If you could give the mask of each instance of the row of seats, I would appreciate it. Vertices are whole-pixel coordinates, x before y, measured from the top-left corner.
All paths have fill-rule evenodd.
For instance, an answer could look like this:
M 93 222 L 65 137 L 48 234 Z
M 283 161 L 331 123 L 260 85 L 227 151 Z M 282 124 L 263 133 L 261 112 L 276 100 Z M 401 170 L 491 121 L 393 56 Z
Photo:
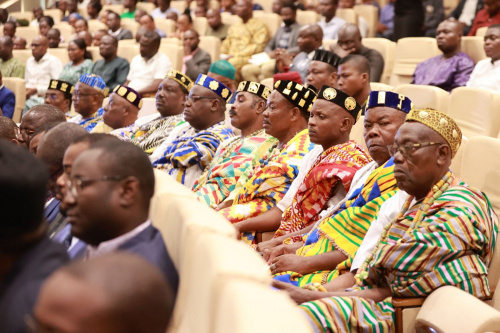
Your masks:
M 236 232 L 229 222 L 195 198 L 194 194 L 165 173 L 155 170 L 156 186 L 150 212 L 150 217 L 155 225 L 162 233 L 170 255 L 180 275 L 179 290 L 171 324 L 168 332 L 222 333 L 239 332 L 311 332 L 312 330 L 293 302 L 286 295 L 270 289 L 271 278 L 266 264 L 258 254 L 236 239 Z

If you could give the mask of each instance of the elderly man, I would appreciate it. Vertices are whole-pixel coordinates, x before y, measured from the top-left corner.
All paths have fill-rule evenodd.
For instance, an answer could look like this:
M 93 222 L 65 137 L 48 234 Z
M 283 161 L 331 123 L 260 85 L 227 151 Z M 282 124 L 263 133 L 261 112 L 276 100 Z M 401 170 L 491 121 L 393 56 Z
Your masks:
M 322 28 L 323 32 L 323 40 L 333 40 L 338 39 L 338 32 L 342 26 L 347 23 L 344 20 L 336 16 L 335 16 L 338 5 L 338 0 L 320 0 L 318 6 L 318 10 L 325 18 L 317 24 Z
M 140 40 L 140 54 L 135 56 L 132 60 L 130 67 L 130 71 L 124 84 L 134 89 L 145 97 L 155 94 L 161 81 L 172 67 L 170 59 L 165 55 L 159 52 L 159 50 L 161 39 L 159 35 L 152 31 L 146 31 Z
M 58 108 L 52 105 L 37 105 L 29 110 L 23 117 L 20 124 L 20 129 L 19 142 L 27 147 L 29 147 L 32 137 L 36 130 L 46 123 L 59 122 L 66 122 L 66 118 L 63 112 Z
M 16 77 L 24 79 L 25 77 L 25 67 L 23 63 L 18 59 L 13 57 L 13 45 L 12 38 L 8 36 L 2 36 L 0 39 L 0 70 L 4 77 Z
M 135 255 L 123 253 L 117 253 L 108 255 L 85 262 L 79 261 L 58 270 L 44 284 L 37 302 L 34 315 L 37 326 L 32 329 L 80 332 L 86 331 L 99 332 L 122 332 L 129 331 L 140 332 L 161 333 L 165 332 L 173 310 L 174 302 L 174 295 L 170 287 L 157 269 L 143 259 Z
M 215 9 L 209 9 L 207 12 L 206 17 L 208 21 L 208 26 L 205 33 L 206 36 L 213 36 L 218 38 L 222 41 L 226 39 L 229 27 L 229 26 L 223 23 L 222 22 L 220 11 Z
M 103 79 L 100 77 L 93 74 L 83 74 L 75 85 L 72 97 L 72 101 L 74 105 L 75 110 L 78 115 L 70 119 L 70 122 L 78 124 L 83 127 L 89 132 L 100 122 L 101 122 L 104 111 L 102 107 L 104 97 L 106 97 L 109 91 Z
M 191 188 L 211 161 L 221 142 L 234 136 L 233 131 L 224 123 L 225 117 L 226 104 L 232 94 L 230 90 L 220 82 L 201 73 L 186 98 L 183 114 L 187 123 L 178 126 L 153 154 L 150 159 L 155 167 L 164 170 L 179 182 Z
M 219 208 L 222 215 L 232 223 L 238 222 L 261 215 L 276 205 L 278 201 L 282 199 L 288 190 L 292 182 L 298 175 L 300 163 L 305 155 L 314 148 L 314 144 L 310 142 L 307 123 L 312 105 L 316 95 L 313 91 L 292 81 L 280 80 L 275 83 L 273 91 L 268 100 L 268 107 L 264 113 L 264 131 L 273 138 L 263 143 L 259 149 L 265 153 L 259 161 L 255 159 L 245 175 L 240 177 L 237 187 Z M 245 240 L 250 243 L 254 242 L 253 232 L 245 235 Z
M 0 252 L 2 256 L 2 276 L 0 283 L 0 332 L 25 332 L 25 317 L 31 315 L 42 284 L 47 277 L 54 271 L 68 261 L 64 248 L 50 241 L 46 234 L 47 226 L 43 218 L 43 212 L 47 183 L 49 176 L 45 166 L 28 151 L 9 142 L 1 140 L 0 145 L 0 182 L 2 186 L 0 193 L 0 208 L 2 212 L 0 227 Z
M 413 84 L 436 86 L 450 92 L 456 87 L 465 86 L 474 67 L 474 62 L 468 55 L 461 51 L 461 46 L 462 28 L 458 21 L 445 20 L 438 25 L 436 33 L 436 39 L 438 47 L 443 54 L 426 60 L 422 63 L 418 64 L 413 75 Z
M 257 148 L 268 138 L 263 128 L 263 113 L 267 107 L 266 102 L 271 93 L 270 89 L 256 82 L 245 81 L 240 83 L 236 92 L 236 99 L 229 112 L 232 126 L 240 130 L 242 135 L 222 142 L 209 166 L 194 184 L 193 190 L 200 200 L 215 209 L 234 189 L 239 179 L 252 164 L 252 160 L 256 158 L 260 159 L 263 156 L 256 156 Z
M 486 196 L 454 176 L 449 167 L 462 139 L 460 129 L 453 119 L 438 111 L 425 109 L 411 111 L 405 123 L 399 130 L 391 150 L 395 164 L 394 171 L 399 187 L 409 195 L 397 217 L 388 221 L 373 251 L 357 271 L 355 286 L 346 291 L 323 293 L 323 297 L 329 298 L 303 304 L 301 308 L 309 315 L 314 326 L 321 331 L 369 331 L 376 328 L 387 332 L 394 331 L 394 311 L 391 300 L 391 296 L 410 297 L 425 297 L 441 286 L 450 285 L 466 290 L 478 298 L 487 298 L 490 294 L 487 276 L 493 254 L 497 229 L 497 218 Z M 370 314 L 361 320 L 358 314 Z
M 374 161 L 358 171 L 354 178 L 349 191 L 344 199 L 320 213 L 320 217 L 317 223 L 297 232 L 293 232 L 282 236 L 278 234 L 276 238 L 266 244 L 259 244 L 258 249 L 266 252 L 265 257 L 271 266 L 271 273 L 275 274 L 275 279 L 295 285 L 302 286 L 311 283 L 326 283 L 337 277 L 342 272 L 350 267 L 351 260 L 358 249 L 371 223 L 378 213 L 382 204 L 396 194 L 397 187 L 393 172 L 394 168 L 394 163 L 386 146 L 392 143 L 397 130 L 403 123 L 407 114 L 414 107 L 409 99 L 395 93 L 383 92 L 372 92 L 365 117 L 365 140 L 370 154 Z M 306 237 L 299 237 L 308 231 Z M 286 240 L 287 244 L 279 245 Z
M 371 91 L 370 82 L 370 66 L 368 60 L 364 56 L 352 54 L 354 55 L 349 55 L 341 59 L 339 63 L 338 78 L 338 88 L 355 98 L 364 111 L 368 97 Z
M 152 166 L 146 155 L 141 149 L 130 143 L 119 140 L 105 140 L 95 143 L 77 157 L 73 164 L 68 185 L 63 199 L 72 235 L 88 244 L 84 258 L 89 259 L 117 251 L 125 251 L 138 254 L 159 268 L 176 293 L 179 279 L 176 269 L 170 258 L 160 233 L 148 219 L 150 201 L 154 193 L 154 175 Z M 87 182 L 89 179 L 98 179 L 102 181 Z
M 371 161 L 369 154 L 357 143 L 349 139 L 351 129 L 361 114 L 361 108 L 354 99 L 343 92 L 323 85 L 311 110 L 311 115 L 309 119 L 309 135 L 311 142 L 318 145 L 309 154 L 305 156 L 300 166 L 298 175 L 291 185 L 284 198 L 274 207 L 265 214 L 239 222 L 234 225 L 239 232 L 272 231 L 278 229 L 275 238 L 302 230 L 319 220 L 321 211 L 343 198 L 350 188 L 353 177 L 358 170 Z
M 203 50 L 199 48 L 199 42 L 200 42 L 198 33 L 194 29 L 190 29 L 185 31 L 183 37 L 184 50 L 183 65 L 182 71 L 187 75 L 190 79 L 195 80 L 199 74 L 207 74 L 212 62 L 210 54 Z
M 71 114 L 72 94 L 74 89 L 73 85 L 65 81 L 59 80 L 51 80 L 45 95 L 45 104 L 52 105 L 60 109 L 66 116 L 69 119 L 77 114 Z
M 106 24 L 108 26 L 109 30 L 108 29 L 108 34 L 113 36 L 118 40 L 133 39 L 133 36 L 131 31 L 123 28 L 121 26 L 121 21 L 120 16 L 116 13 L 112 11 L 109 12 Z
M 354 24 L 345 24 L 339 31 L 337 45 L 331 50 L 342 58 L 350 54 L 357 54 L 363 56 L 368 60 L 370 67 L 370 82 L 380 82 L 381 77 L 384 67 L 384 60 L 381 54 L 376 50 L 365 47 L 362 43 L 362 38 L 358 27 Z
M 242 66 L 246 64 L 252 55 L 262 52 L 270 38 L 269 31 L 265 23 L 260 20 L 253 17 L 253 7 L 252 0 L 238 0 L 235 6 L 235 12 L 243 21 L 233 25 L 228 30 L 227 38 L 223 41 L 221 48 L 221 53 L 229 56 L 228 60 L 237 70 L 237 76 L 239 77 Z
M 33 56 L 28 59 L 25 70 L 26 92 L 26 101 L 24 113 L 32 107 L 43 103 L 43 96 L 44 96 L 51 79 L 58 79 L 62 71 L 63 66 L 60 60 L 56 57 L 47 53 L 48 45 L 48 41 L 46 37 L 42 36 L 38 36 L 33 39 L 31 44 Z
M 130 69 L 130 65 L 126 59 L 117 56 L 118 40 L 114 37 L 110 35 L 106 35 L 101 38 L 99 45 L 99 52 L 103 59 L 96 61 L 93 66 L 92 73 L 102 77 L 105 82 L 107 87 L 112 90 L 118 85 L 122 85 L 126 80 Z
M 496 24 L 489 27 L 484 38 L 484 49 L 488 58 L 482 60 L 477 63 L 467 83 L 467 87 L 483 88 L 495 92 L 500 93 L 500 29 L 500 25 Z
M 183 121 L 183 112 L 185 100 L 192 87 L 193 83 L 186 75 L 174 70 L 170 70 L 160 84 L 156 96 L 156 107 L 159 112 L 151 117 L 145 117 L 146 120 L 138 123 L 139 127 L 136 132 L 132 135 L 130 141 L 145 151 L 146 153 L 151 154 L 156 148 L 162 144 L 176 126 Z
M 312 59 L 307 69 L 307 87 L 313 87 L 317 90 L 324 85 L 329 86 L 335 88 L 337 87 L 337 75 L 338 65 L 340 61 L 340 57 L 333 53 L 329 51 L 319 49 L 316 50 Z
M 140 23 L 142 27 L 146 28 L 147 30 L 156 32 L 161 38 L 165 38 L 166 36 L 166 34 L 161 30 L 157 28 L 156 27 L 154 19 L 151 15 L 145 14 L 140 19 L 139 23 Z

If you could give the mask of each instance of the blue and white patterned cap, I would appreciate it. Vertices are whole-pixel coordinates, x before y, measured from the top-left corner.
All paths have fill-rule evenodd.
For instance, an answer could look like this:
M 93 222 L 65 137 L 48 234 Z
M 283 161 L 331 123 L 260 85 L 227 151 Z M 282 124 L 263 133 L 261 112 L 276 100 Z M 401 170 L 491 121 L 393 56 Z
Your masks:
M 366 105 L 366 110 L 376 107 L 380 106 L 384 106 L 396 109 L 408 114 L 412 110 L 415 108 L 411 100 L 407 97 L 403 95 L 388 91 L 372 91 L 369 96 Z
M 104 96 L 105 98 L 108 94 L 109 90 L 106 86 L 106 84 L 104 80 L 99 76 L 94 74 L 84 74 L 80 76 L 79 81 L 80 82 L 85 84 L 101 92 Z

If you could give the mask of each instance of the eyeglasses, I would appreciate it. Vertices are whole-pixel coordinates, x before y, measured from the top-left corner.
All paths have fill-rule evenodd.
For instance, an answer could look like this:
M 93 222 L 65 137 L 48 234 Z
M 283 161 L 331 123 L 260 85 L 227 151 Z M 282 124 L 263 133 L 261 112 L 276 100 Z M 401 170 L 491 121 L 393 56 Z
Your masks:
M 191 101 L 193 103 L 195 103 L 202 99 L 215 99 L 214 97 L 202 96 L 186 96 L 186 102 Z
M 51 94 L 47 94 L 45 95 L 45 99 L 49 98 L 49 99 L 53 100 L 57 98 L 57 94 L 53 93 Z
M 85 178 L 75 177 L 71 179 L 66 182 L 67 189 L 75 198 L 79 192 L 92 183 L 99 182 L 116 181 L 120 181 L 126 178 L 128 176 L 121 175 L 119 176 L 103 176 L 99 178 Z
M 440 145 L 444 143 L 436 142 L 428 142 L 426 143 L 411 144 L 399 145 L 395 145 L 397 144 L 387 146 L 389 152 L 391 156 L 395 156 L 395 155 L 398 151 L 404 158 L 408 158 L 409 157 L 417 150 L 421 148 L 427 147 L 435 145 Z

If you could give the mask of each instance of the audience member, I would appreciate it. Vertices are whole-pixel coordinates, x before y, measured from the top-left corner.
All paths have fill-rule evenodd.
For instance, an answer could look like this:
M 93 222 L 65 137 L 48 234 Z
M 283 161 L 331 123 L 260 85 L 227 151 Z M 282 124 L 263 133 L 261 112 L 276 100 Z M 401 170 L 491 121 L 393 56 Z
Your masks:
M 436 30 L 438 26 L 444 19 L 444 9 L 442 0 L 423 0 L 423 5 L 425 9 L 424 28 L 424 37 L 436 37 Z
M 318 92 L 319 87 L 326 85 L 330 87 L 337 88 L 337 83 L 338 77 L 337 75 L 339 62 L 341 58 L 334 53 L 324 50 L 316 50 L 307 70 L 307 87 L 312 89 Z
M 144 27 L 148 30 L 156 32 L 161 38 L 165 38 L 166 36 L 166 34 L 161 30 L 157 28 L 156 27 L 153 17 L 151 15 L 145 14 L 140 19 L 138 23 L 140 23 L 142 27 Z M 131 1 L 133 0 L 129 0 Z
M 9 14 L 7 9 L 3 8 L 0 8 L 0 25 L 2 25 L 6 23 L 7 22 L 17 22 L 17 19 Z
M 471 87 L 487 89 L 499 93 L 500 91 L 500 24 L 496 24 L 489 27 L 484 38 L 484 49 L 488 58 L 479 61 L 474 68 L 467 83 L 467 87 Z
M 143 16 L 149 14 L 144 10 L 140 9 L 136 9 L 134 16 L 135 21 L 140 24 L 141 23 L 140 20 L 142 17 Z
M 167 19 L 168 19 L 174 22 L 177 22 L 178 18 L 178 16 L 179 16 L 177 12 L 171 11 L 167 13 L 166 18 Z
M 12 38 L 14 38 L 16 33 L 16 27 L 17 27 L 16 23 L 12 22 L 8 21 L 10 22 L 6 22 L 3 26 L 3 34 L 4 36 L 8 36 Z
M 395 2 L 394 31 L 394 40 L 397 41 L 401 38 L 410 37 L 419 37 L 423 35 L 422 27 L 423 27 L 425 17 L 424 8 L 422 4 L 422 0 L 398 0 Z
M 219 60 L 214 62 L 213 62 L 208 71 L 207 76 L 213 78 L 222 83 L 232 91 L 236 91 L 236 70 L 234 66 L 226 60 Z M 235 99 L 234 93 L 231 98 L 227 104 L 232 104 Z
M 58 108 L 65 114 L 67 118 L 71 118 L 70 112 L 71 108 L 72 100 L 72 95 L 74 87 L 71 83 L 64 81 L 52 79 L 49 84 L 47 91 L 45 95 L 45 104 L 52 105 Z
M 29 149 L 30 142 L 36 130 L 46 123 L 59 122 L 66 122 L 66 118 L 64 114 L 61 110 L 56 107 L 52 105 L 37 105 L 32 108 L 22 117 L 21 122 L 19 128 L 20 128 L 19 143 L 24 145 Z
M 75 26 L 74 29 L 76 34 L 77 34 L 82 31 L 88 31 L 88 24 L 86 20 L 82 18 L 80 19 L 79 19 L 75 22 Z
M 206 17 L 207 9 L 208 11 L 207 7 L 203 6 L 197 6 L 194 11 L 194 16 L 197 17 Z
M 45 36 L 47 36 L 48 32 L 54 25 L 54 21 L 52 17 L 50 16 L 43 16 L 39 21 L 39 26 L 38 24 L 40 35 Z
M 184 113 L 185 123 L 175 128 L 167 139 L 153 153 L 150 157 L 154 167 L 164 170 L 179 182 L 191 188 L 204 170 L 210 163 L 220 143 L 225 140 L 234 136 L 233 132 L 224 122 L 227 102 L 231 96 L 232 92 L 220 82 L 201 73 L 186 98 Z
M 205 33 L 206 36 L 213 36 L 218 38 L 222 41 L 226 39 L 227 33 L 230 26 L 222 23 L 221 15 L 219 11 L 215 9 L 208 9 L 206 16 L 208 22 L 208 26 Z
M 66 9 L 68 13 L 68 14 L 61 19 L 63 20 L 61 21 L 70 23 L 70 25 L 72 25 L 70 22 L 70 16 L 73 15 L 73 17 L 77 20 L 81 18 L 82 18 L 78 13 L 78 4 L 77 0 L 65 0 L 66 4 Z
M 178 16 L 175 32 L 172 33 L 168 35 L 168 37 L 173 38 L 177 38 L 181 40 L 183 40 L 183 36 L 184 32 L 188 30 L 193 28 L 193 23 L 191 15 L 188 13 L 182 13 L 182 14 Z
M 14 113 L 16 98 L 13 92 L 4 85 L 2 79 L 2 72 L 0 69 L 0 115 L 7 117 L 12 119 Z
M 497 0 L 483 0 L 484 8 L 477 12 L 476 16 L 473 22 L 473 24 L 467 36 L 474 36 L 479 28 L 484 27 L 488 27 L 494 25 L 500 24 L 500 2 Z
M 19 144 L 18 137 L 20 136 L 19 129 L 16 123 L 10 118 L 4 116 L 0 116 L 0 142 L 2 142 L 2 139 L 8 140 L 17 145 Z
M 92 0 L 88 3 L 87 8 L 88 20 L 99 20 L 99 15 L 102 9 L 102 5 L 100 1 L 98 0 Z
M 59 48 L 59 44 L 61 41 L 61 35 L 59 30 L 57 29 L 52 28 L 47 32 L 47 36 L 49 47 L 50 48 Z
M 120 17 L 121 18 L 131 19 L 135 19 L 135 13 L 137 5 L 138 0 L 124 0 L 123 3 L 124 8 L 128 10 L 124 12 L 123 12 Z
M 92 46 L 99 46 L 100 44 L 100 42 L 103 36 L 108 35 L 108 31 L 103 29 L 100 29 L 94 33 L 93 39 Z
M 104 10 L 102 10 L 100 16 L 100 21 L 105 24 L 107 25 L 107 22 L 108 16 L 111 11 L 112 10 L 106 9 Z
M 68 121 L 70 122 L 78 124 L 84 128 L 89 132 L 100 122 L 101 122 L 104 111 L 102 107 L 104 97 L 106 97 L 109 90 L 108 89 L 103 79 L 95 74 L 84 74 L 79 79 L 74 88 L 72 99 L 74 109 L 79 114 Z
M 184 46 L 184 50 L 183 65 L 182 72 L 186 74 L 190 79 L 195 80 L 199 74 L 207 74 L 208 71 L 211 65 L 211 56 L 205 51 L 198 47 L 200 42 L 198 33 L 194 29 L 190 29 L 185 32 L 183 42 Z
M 46 167 L 28 151 L 9 142 L 0 140 L 0 182 L 2 186 L 0 197 L 0 205 L 2 212 L 0 228 L 0 252 L 2 256 L 2 275 L 0 281 L 0 332 L 25 332 L 25 317 L 32 314 L 42 283 L 54 271 L 68 261 L 68 257 L 64 250 L 61 246 L 50 241 L 46 234 L 47 226 L 43 219 L 43 212 L 47 181 L 49 177 Z
M 68 47 L 68 54 L 70 62 L 65 65 L 59 77 L 60 80 L 66 81 L 74 85 L 77 83 L 81 75 L 91 73 L 93 64 L 92 59 L 87 57 L 91 57 L 90 53 L 86 51 L 86 45 L 83 39 L 76 39 L 69 42 Z
M 273 0 L 272 5 L 272 12 L 276 14 L 281 15 L 281 9 L 284 3 L 284 0 Z
M 36 27 L 39 23 L 39 20 L 42 16 L 43 18 L 43 9 L 39 6 L 35 6 L 32 11 L 33 13 L 34 19 L 30 22 L 30 26 Z
M 436 86 L 450 92 L 456 87 L 465 86 L 474 67 L 474 62 L 468 55 L 461 51 L 461 47 L 462 27 L 458 21 L 452 20 L 447 20 L 440 23 L 437 29 L 437 35 L 436 39 L 438 47 L 443 54 L 426 60 L 418 65 L 415 70 L 412 83 L 416 84 Z
M 70 14 L 67 22 L 71 27 L 75 28 L 76 22 L 83 17 L 76 13 L 71 13 L 73 14 Z
M 463 34 L 466 35 L 468 34 L 471 28 L 473 21 L 477 14 L 483 7 L 483 0 L 460 0 L 456 8 L 450 13 L 450 18 L 454 18 L 459 21 L 463 29 Z
M 77 39 L 81 39 L 86 43 L 84 44 L 88 47 L 92 46 L 93 38 L 90 32 L 88 31 L 80 31 L 77 35 Z M 91 55 L 90 53 L 89 51 L 89 55 Z
M 130 69 L 130 65 L 126 59 L 117 56 L 118 40 L 114 37 L 110 35 L 105 35 L 101 40 L 99 47 L 99 52 L 103 59 L 98 60 L 94 65 L 92 69 L 92 73 L 102 77 L 105 82 L 107 87 L 112 91 L 118 85 L 123 84 L 126 80 Z
M 35 308 L 34 321 L 41 330 L 49 328 L 53 330 L 79 332 L 87 331 L 98 332 L 139 332 L 162 333 L 166 331 L 172 314 L 175 297 L 171 286 L 167 284 L 160 271 L 143 259 L 135 255 L 123 253 L 118 253 L 103 256 L 86 262 L 76 262 L 57 271 L 43 285 Z
M 45 133 L 53 128 L 59 124 L 61 124 L 57 122 L 52 122 L 50 123 L 46 123 L 39 127 L 33 134 L 30 142 L 28 147 L 30 152 L 36 156 L 39 144 Z M 52 199 L 50 192 L 46 199 L 46 203 L 44 211 L 44 217 L 49 223 L 53 220 L 47 220 L 47 214 L 50 218 L 54 218 L 53 214 L 57 215 L 58 207 L 52 207 L 52 205 L 47 206 L 47 200 Z
M 25 65 L 18 59 L 13 57 L 13 42 L 11 37 L 7 36 L 2 36 L 0 39 L 0 71 L 4 77 L 16 77 L 24 79 L 25 77 Z
M 13 40 L 13 49 L 26 49 L 27 42 L 26 39 L 22 38 L 23 37 L 16 36 Z
M 396 0 L 389 0 L 387 4 L 380 10 L 380 16 L 379 21 L 377 24 L 376 33 L 376 37 L 382 37 L 390 40 L 394 40 L 394 28 L 395 4 Z
M 113 36 L 117 38 L 117 40 L 132 39 L 133 39 L 133 36 L 131 31 L 127 29 L 122 28 L 121 25 L 121 21 L 120 17 L 117 13 L 110 11 L 108 15 L 107 21 L 107 25 L 109 29 L 108 34 Z
M 364 111 L 366 103 L 371 90 L 370 85 L 370 65 L 367 58 L 361 55 L 351 54 L 341 59 L 339 64 L 338 75 L 338 88 L 353 97 L 361 106 Z
M 140 26 L 136 33 L 135 37 L 136 43 L 138 43 L 139 44 L 142 37 L 147 31 L 149 31 L 148 29 L 142 26 Z
M 161 39 L 157 33 L 152 31 L 145 32 L 140 41 L 140 54 L 135 56 L 132 60 L 130 66 L 130 71 L 127 77 L 127 80 L 124 85 L 130 87 L 138 92 L 144 97 L 155 94 L 161 81 L 172 67 L 171 62 L 167 56 L 159 52 L 159 50 Z
M 369 25 L 367 21 L 361 15 L 357 17 L 359 31 L 362 38 L 368 37 L 368 33 Z M 355 5 L 356 5 L 355 0 L 338 0 L 338 8 L 341 9 L 353 9 Z
M 170 8 L 170 4 L 171 0 L 157 0 L 157 5 L 158 7 L 154 9 L 151 13 L 152 18 L 167 18 L 167 14 L 171 12 L 175 12 L 178 16 L 180 14 L 177 10 L 171 7 Z
M 323 40 L 329 40 L 338 39 L 337 35 L 339 30 L 346 22 L 342 19 L 336 16 L 335 16 L 338 5 L 338 0 L 320 0 L 317 7 L 319 12 L 325 18 L 317 23 L 323 31 Z
M 236 2 L 236 0 L 221 0 L 220 5 L 220 10 L 221 14 L 223 12 L 231 14 L 234 14 L 234 9 Z

